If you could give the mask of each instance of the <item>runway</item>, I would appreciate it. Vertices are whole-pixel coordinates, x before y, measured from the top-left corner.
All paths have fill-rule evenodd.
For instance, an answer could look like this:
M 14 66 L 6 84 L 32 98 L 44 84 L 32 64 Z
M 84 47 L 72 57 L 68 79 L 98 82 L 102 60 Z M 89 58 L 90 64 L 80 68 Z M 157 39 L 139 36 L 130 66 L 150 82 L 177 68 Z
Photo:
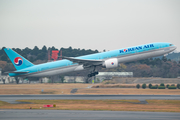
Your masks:
M 175 120 L 179 120 L 180 116 L 180 114 L 179 113 L 161 112 L 141 112 L 121 111 L 91 111 L 71 110 L 21 110 L 6 110 L 2 109 L 4 110 L 0 110 L 0 119 L 3 120 L 11 119 L 16 120 L 23 120 L 21 119 L 31 120 L 35 119 L 42 120 L 51 120 L 49 119 L 57 120 L 61 119 L 66 120 L 117 120 L 121 119 L 126 120 L 132 119 L 137 120 L 145 120 L 143 119 L 150 120 L 167 120 L 171 119 Z M 1 101 L 5 101 L 14 104 L 22 104 L 18 102 L 15 100 L 30 99 L 46 99 L 50 100 L 55 99 L 83 99 L 92 100 L 111 99 L 121 99 L 119 100 L 126 99 L 136 99 L 141 100 L 142 104 L 146 104 L 144 101 L 148 99 L 171 100 L 180 100 L 180 95 L 0 95 L 0 99 Z
M 3 101 L 13 104 L 15 104 L 20 103 L 15 100 L 30 99 L 45 99 L 49 100 L 56 99 L 82 99 L 93 100 L 114 99 L 120 100 L 125 99 L 129 100 L 130 99 L 136 99 L 143 102 L 144 101 L 149 99 L 150 101 L 150 99 L 165 100 L 180 100 L 180 95 L 0 95 L 0 100 Z
M 0 110 L 0 119 L 3 120 L 13 119 L 14 120 L 24 120 L 24 119 L 28 120 L 32 120 L 36 119 L 41 120 L 52 120 L 50 119 L 57 120 L 121 120 L 163 120 L 179 120 L 180 116 L 180 114 L 178 113 L 157 112 L 140 112 L 122 111 L 84 111 L 66 110 Z

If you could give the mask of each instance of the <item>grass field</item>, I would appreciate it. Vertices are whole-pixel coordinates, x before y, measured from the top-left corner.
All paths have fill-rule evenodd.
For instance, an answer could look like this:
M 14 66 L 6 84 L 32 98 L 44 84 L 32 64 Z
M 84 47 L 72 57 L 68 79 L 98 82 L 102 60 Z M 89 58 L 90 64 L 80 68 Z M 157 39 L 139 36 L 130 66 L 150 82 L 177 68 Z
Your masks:
M 140 111 L 159 112 L 180 112 L 180 100 L 148 100 L 146 101 L 150 104 L 136 104 L 140 102 L 137 100 L 19 100 L 17 101 L 24 102 L 30 102 L 34 104 L 11 104 L 4 102 L 0 101 L 0 109 L 29 109 L 30 107 L 33 109 L 48 109 L 67 110 L 99 110 L 118 111 Z M 56 104 L 56 107 L 50 108 L 43 108 L 43 104 L 44 106 L 46 104 Z
M 82 88 L 86 88 L 92 84 L 78 84 L 80 83 L 74 84 L 60 84 L 56 83 L 54 84 L 1 84 L 0 87 L 0 95 L 5 94 L 70 94 L 70 91 L 75 88 L 79 88 L 78 89 Z M 43 90 L 44 92 L 42 93 L 41 91 Z
M 0 89 L 65 89 L 80 88 L 85 88 L 89 86 L 92 86 L 92 84 L 75 83 L 62 83 L 64 84 L 60 83 L 52 83 L 54 84 L 50 83 L 45 83 L 41 84 L 0 84 Z
M 6 85 L 2 84 L 0 86 L 0 95 L 9 94 L 9 95 L 16 94 L 71 94 L 71 90 L 75 88 L 77 88 L 78 89 L 76 93 L 72 93 L 75 94 L 124 94 L 122 95 L 131 94 L 138 94 L 159 95 L 180 95 L 180 89 L 146 89 L 128 88 L 94 88 L 93 89 L 93 84 L 83 84 L 79 83 L 65 84 L 61 84 L 55 83 L 57 84 L 4 84 Z M 134 84 L 121 84 L 121 86 L 126 86 L 126 87 L 130 86 L 134 86 Z M 95 84 L 96 87 L 99 84 Z M 43 90 L 45 92 L 40 92 Z M 110 86 L 112 85 L 107 85 Z M 91 86 L 92 88 L 90 88 Z

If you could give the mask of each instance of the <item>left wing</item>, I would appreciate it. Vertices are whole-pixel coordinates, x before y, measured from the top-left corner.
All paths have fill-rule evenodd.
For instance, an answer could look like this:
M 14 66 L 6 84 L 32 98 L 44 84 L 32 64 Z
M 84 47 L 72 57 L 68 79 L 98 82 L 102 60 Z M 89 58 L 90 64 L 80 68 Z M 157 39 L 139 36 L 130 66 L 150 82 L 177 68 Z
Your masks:
M 71 57 L 66 57 L 62 56 L 60 57 L 71 61 L 74 63 L 83 64 L 84 67 L 91 66 L 96 65 L 94 66 L 101 65 L 105 62 L 102 60 L 97 60 L 83 59 L 79 59 Z

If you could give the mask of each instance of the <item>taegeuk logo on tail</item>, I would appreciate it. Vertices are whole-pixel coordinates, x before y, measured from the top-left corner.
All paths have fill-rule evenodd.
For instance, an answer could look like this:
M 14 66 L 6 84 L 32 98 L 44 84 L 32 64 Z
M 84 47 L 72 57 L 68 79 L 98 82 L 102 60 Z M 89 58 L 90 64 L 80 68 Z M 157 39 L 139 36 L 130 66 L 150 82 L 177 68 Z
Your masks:
M 21 66 L 23 62 L 23 59 L 19 57 L 16 57 L 14 60 L 15 65 L 17 66 Z

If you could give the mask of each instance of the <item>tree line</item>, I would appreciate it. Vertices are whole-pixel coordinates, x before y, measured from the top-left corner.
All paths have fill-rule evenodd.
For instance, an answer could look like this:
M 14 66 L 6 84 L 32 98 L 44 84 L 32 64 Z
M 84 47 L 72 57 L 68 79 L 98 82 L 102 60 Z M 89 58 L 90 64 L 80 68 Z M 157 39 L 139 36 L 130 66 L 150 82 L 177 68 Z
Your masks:
M 63 56 L 71 57 L 75 57 L 89 54 L 97 53 L 99 52 L 98 50 L 94 50 L 88 49 L 90 50 L 81 49 L 77 48 L 79 49 L 72 49 L 72 47 L 67 48 L 63 48 L 63 47 L 59 49 L 55 48 L 54 46 L 52 47 L 47 48 L 46 46 L 43 46 L 42 49 L 40 49 L 36 46 L 32 49 L 31 49 L 27 47 L 24 49 L 16 48 L 12 48 L 12 50 L 13 50 L 27 59 L 31 62 L 33 63 L 37 61 L 37 60 L 41 60 L 47 62 L 48 60 L 48 51 L 50 51 L 50 52 L 50 56 L 52 52 L 51 51 L 53 50 L 57 50 L 61 51 L 62 49 L 63 53 Z M 0 49 L 0 59 L 1 61 L 5 61 L 9 63 L 10 63 L 10 61 L 3 49 L 6 47 L 2 47 L 4 48 Z M 59 54 L 57 55 L 60 55 L 60 51 Z

